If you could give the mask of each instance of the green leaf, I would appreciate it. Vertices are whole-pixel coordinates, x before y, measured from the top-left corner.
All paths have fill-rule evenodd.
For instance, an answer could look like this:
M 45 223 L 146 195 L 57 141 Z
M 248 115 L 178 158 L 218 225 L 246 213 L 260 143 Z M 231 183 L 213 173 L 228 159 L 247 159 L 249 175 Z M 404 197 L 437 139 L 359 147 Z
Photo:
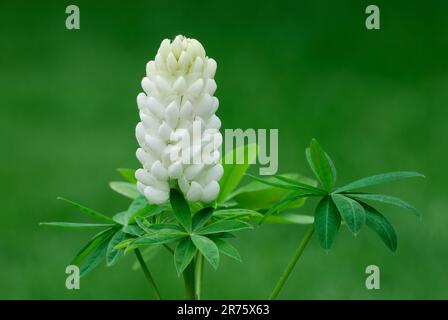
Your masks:
M 331 192 L 335 181 L 335 173 L 334 166 L 329 157 L 324 151 L 316 140 L 312 139 L 310 144 L 310 148 L 306 150 L 306 157 L 309 164 L 312 170 L 324 188 L 327 192 Z
M 237 249 L 230 244 L 224 240 L 220 238 L 217 238 L 213 237 L 212 239 L 218 248 L 220 252 L 240 262 L 242 261 L 241 257 Z
M 314 221 L 314 217 L 309 215 L 296 214 L 288 213 L 282 213 L 275 215 L 271 215 L 265 218 L 263 217 L 262 219 L 256 218 L 251 218 L 250 220 L 255 222 L 259 222 L 263 221 L 264 223 L 283 224 L 312 224 Z
M 396 233 L 394 229 L 387 219 L 380 213 L 375 209 L 371 207 L 364 203 L 362 203 L 366 213 L 366 225 L 376 232 L 386 245 L 392 252 L 395 252 L 397 248 L 397 238 Z
M 260 213 L 256 211 L 248 209 L 222 209 L 214 212 L 213 215 L 214 218 L 223 219 L 241 219 L 251 217 L 258 217 L 260 218 L 264 216 Z
M 284 189 L 269 185 L 263 182 L 256 181 L 252 181 L 236 190 L 227 198 L 238 202 L 233 206 L 237 205 L 242 208 L 256 210 L 260 210 L 272 208 L 272 206 L 278 202 L 289 191 Z M 315 182 L 308 178 L 295 174 L 285 174 L 281 177 L 296 179 L 293 181 L 301 180 L 300 183 L 308 182 L 312 184 Z M 302 199 L 294 204 L 295 208 L 301 207 L 304 203 L 306 199 Z M 271 177 L 265 179 L 275 183 L 275 178 Z
M 76 255 L 72 261 L 71 264 L 79 266 L 86 257 L 107 238 L 112 235 L 115 231 L 115 229 L 111 227 L 98 233 L 93 237 L 89 240 L 89 242 L 81 248 L 81 249 Z
M 153 215 L 157 212 L 163 210 L 163 208 L 158 206 L 154 204 L 150 205 L 144 195 L 140 195 L 135 199 L 133 200 L 128 209 L 127 212 L 126 216 L 127 224 L 130 224 L 134 222 L 137 217 L 144 216 Z
M 213 214 L 214 208 L 212 207 L 207 207 L 197 212 L 193 217 L 192 223 L 193 229 L 194 230 L 196 230 L 206 224 L 212 216 Z
M 102 240 L 96 248 L 89 254 L 80 267 L 80 276 L 82 277 L 89 273 L 91 271 L 100 264 L 103 259 L 105 258 L 109 241 L 109 240 L 113 233 L 110 233 L 107 237 Z
M 135 169 L 125 168 L 119 168 L 118 167 L 117 172 L 128 181 L 134 184 L 138 183 L 137 182 L 137 178 L 136 180 L 135 175 L 136 170 Z
M 140 193 L 137 189 L 136 185 L 133 184 L 128 182 L 120 182 L 122 181 L 114 182 L 116 181 L 108 183 L 110 184 L 111 189 L 120 194 L 131 199 L 133 199 L 137 198 L 140 194 Z
M 134 244 L 139 245 L 146 245 L 161 244 L 168 243 L 173 241 L 178 240 L 186 236 L 187 234 L 183 232 L 172 230 L 167 230 L 160 230 L 151 234 L 147 234 L 141 237 L 134 241 Z
M 364 210 L 362 206 L 358 202 L 343 195 L 337 194 L 332 194 L 331 196 L 333 201 L 342 217 L 347 225 L 349 229 L 353 234 L 357 235 L 362 227 L 365 223 L 366 215 Z
M 294 190 L 303 189 L 303 188 L 287 183 L 281 183 L 270 180 L 272 179 L 264 178 L 260 178 L 256 176 L 249 174 L 247 174 L 245 175 L 261 183 L 274 187 L 287 190 Z
M 335 192 L 339 193 L 367 187 L 385 183 L 391 182 L 408 178 L 417 177 L 425 177 L 421 174 L 416 172 L 389 172 L 391 173 L 386 173 L 372 176 L 361 179 L 348 184 L 335 190 Z
M 339 229 L 341 221 L 341 218 L 338 211 L 330 197 L 324 197 L 318 204 L 315 211 L 315 226 L 316 230 L 321 246 L 325 249 L 329 249 L 331 246 Z
M 145 262 L 147 262 L 154 258 L 160 250 L 163 247 L 159 245 L 153 245 L 151 246 L 147 246 L 141 250 L 142 255 Z M 141 266 L 138 260 L 135 260 L 132 266 L 132 270 L 137 270 L 141 268 Z
M 219 264 L 219 252 L 218 248 L 214 242 L 208 238 L 200 235 L 193 234 L 192 236 L 191 234 L 191 239 L 196 247 L 202 254 L 206 259 L 212 266 L 216 270 Z
M 96 228 L 109 227 L 114 225 L 112 224 L 102 224 L 82 223 L 62 222 L 42 222 L 38 224 L 41 226 L 45 226 L 61 228 L 72 229 L 92 229 Z
M 278 180 L 282 181 L 295 186 L 299 188 L 310 192 L 310 193 L 322 195 L 327 195 L 326 191 L 320 189 L 315 187 L 315 186 L 292 179 L 286 176 L 276 175 L 273 176 Z
M 273 206 L 265 213 L 263 218 L 260 222 L 260 224 L 265 222 L 272 214 L 280 212 L 280 211 L 295 207 L 295 204 L 298 202 L 303 201 L 303 199 L 314 195 L 303 190 L 296 190 L 298 191 L 294 191 L 287 194 L 279 201 Z
M 109 242 L 107 247 L 106 258 L 107 266 L 110 266 L 114 264 L 118 259 L 121 252 L 121 250 L 119 249 L 115 249 L 115 246 L 121 242 L 126 239 L 127 235 L 122 230 L 118 230 L 111 238 Z
M 145 233 L 137 224 L 133 224 L 131 225 L 123 226 L 122 231 L 123 229 L 123 232 L 130 235 L 137 236 L 137 237 L 141 236 Z
M 217 202 L 224 202 L 231 193 L 238 185 L 243 177 L 245 173 L 250 166 L 255 161 L 258 152 L 258 148 L 256 144 L 251 144 L 237 147 L 232 150 L 225 155 L 223 164 L 224 172 L 222 177 L 219 182 L 220 186 L 220 193 L 218 197 Z M 244 164 L 237 164 L 236 161 L 238 154 L 244 154 Z M 229 159 L 233 159 L 232 164 L 226 163 Z
M 187 237 L 186 238 L 179 242 L 175 249 L 174 255 L 174 259 L 175 265 L 178 275 L 181 275 L 182 273 L 192 260 L 196 252 L 196 248 L 189 236 Z
M 415 214 L 415 215 L 420 216 L 420 212 L 414 207 L 408 203 L 396 197 L 386 195 L 376 194 L 351 193 L 349 194 L 345 194 L 350 197 L 361 200 L 367 200 L 376 201 L 388 204 L 397 206 L 408 210 Z
M 114 222 L 113 219 L 103 214 L 72 201 L 62 197 L 59 197 L 56 199 L 61 200 L 75 207 L 82 212 L 83 212 L 93 217 L 97 218 L 110 222 Z
M 202 228 L 197 231 L 198 234 L 211 234 L 223 232 L 231 232 L 246 229 L 252 228 L 253 227 L 249 224 L 245 222 L 237 220 L 220 220 Z
M 190 233 L 192 229 L 192 218 L 189 206 L 183 195 L 179 190 L 175 189 L 171 189 L 170 194 L 170 202 L 175 216 L 179 223 Z

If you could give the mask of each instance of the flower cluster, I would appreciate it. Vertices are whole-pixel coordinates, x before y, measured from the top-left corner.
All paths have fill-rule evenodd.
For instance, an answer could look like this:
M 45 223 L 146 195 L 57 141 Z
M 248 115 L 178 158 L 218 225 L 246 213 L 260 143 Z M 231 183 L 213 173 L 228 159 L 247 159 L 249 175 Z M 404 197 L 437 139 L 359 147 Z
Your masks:
M 215 114 L 219 104 L 218 99 L 214 96 L 217 86 L 214 77 L 217 65 L 215 60 L 208 58 L 202 45 L 196 40 L 178 36 L 172 41 L 164 39 L 154 60 L 147 63 L 146 72 L 141 84 L 144 91 L 136 97 L 141 120 L 136 126 L 136 136 L 140 147 L 135 154 L 144 168 L 136 170 L 137 187 L 151 203 L 160 204 L 165 203 L 169 198 L 170 181 L 177 181 L 179 187 L 189 201 L 212 202 L 219 193 L 219 180 L 223 173 L 219 151 L 222 141 L 222 136 L 220 132 L 221 121 Z M 197 135 L 195 128 L 199 128 L 199 135 L 195 142 L 194 136 Z

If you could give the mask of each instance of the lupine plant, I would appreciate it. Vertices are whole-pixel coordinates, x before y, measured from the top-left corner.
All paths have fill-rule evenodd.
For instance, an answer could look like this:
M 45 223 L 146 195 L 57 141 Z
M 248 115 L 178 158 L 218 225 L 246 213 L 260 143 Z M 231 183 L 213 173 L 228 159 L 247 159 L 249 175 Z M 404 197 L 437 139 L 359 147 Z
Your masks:
M 142 85 L 144 92 L 137 97 L 140 120 L 136 128 L 138 147 L 136 155 L 142 167 L 138 169 L 118 169 L 119 174 L 127 181 L 111 182 L 110 188 L 131 200 L 129 207 L 111 216 L 86 207 L 70 200 L 59 198 L 102 223 L 45 222 L 40 225 L 70 229 L 101 229 L 78 252 L 71 263 L 80 267 L 80 275 L 84 276 L 105 261 L 107 266 L 112 266 L 122 257 L 132 252 L 156 298 L 161 299 L 162 295 L 148 266 L 161 249 L 168 251 L 173 256 L 173 271 L 183 278 L 186 299 L 201 299 L 205 261 L 216 270 L 223 255 L 241 262 L 240 253 L 229 241 L 237 231 L 256 229 L 264 223 L 285 224 L 311 224 L 304 238 L 271 294 L 272 300 L 277 297 L 315 230 L 323 249 L 329 249 L 342 222 L 356 235 L 365 224 L 374 230 L 392 252 L 397 249 L 397 241 L 394 229 L 384 216 L 365 202 L 377 201 L 398 206 L 418 214 L 417 210 L 402 200 L 390 196 L 358 192 L 360 188 L 422 175 L 412 172 L 394 172 L 361 179 L 342 187 L 335 188 L 336 170 L 330 158 L 314 139 L 306 153 L 307 160 L 318 182 L 296 173 L 259 177 L 250 175 L 254 180 L 240 187 L 241 181 L 257 153 L 257 145 L 238 146 L 225 155 L 225 159 L 234 159 L 240 154 L 246 155 L 244 163 L 222 163 L 219 150 L 222 142 L 219 118 L 215 115 L 219 103 L 214 94 L 217 87 L 214 78 L 216 62 L 206 56 L 204 47 L 196 40 L 178 36 L 172 41 L 164 39 L 154 60 L 148 63 Z M 308 197 L 321 197 L 313 216 L 290 212 L 300 208 Z M 197 145 L 184 145 L 185 137 L 194 133 L 196 123 L 204 131 Z M 195 158 L 204 148 L 208 150 L 206 160 L 196 162 Z M 173 152 L 187 154 L 186 158 L 172 158 Z

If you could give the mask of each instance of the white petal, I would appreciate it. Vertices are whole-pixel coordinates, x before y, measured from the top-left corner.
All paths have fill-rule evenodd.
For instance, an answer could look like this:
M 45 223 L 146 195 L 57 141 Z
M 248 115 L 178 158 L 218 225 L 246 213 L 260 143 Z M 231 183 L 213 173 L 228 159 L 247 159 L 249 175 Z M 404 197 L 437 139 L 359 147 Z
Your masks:
M 146 132 L 142 123 L 140 122 L 139 122 L 136 127 L 135 133 L 136 135 L 137 140 L 139 144 L 139 145 L 143 147 L 146 143 L 145 138 Z
M 159 190 L 150 186 L 149 186 L 144 189 L 144 193 L 149 202 L 155 204 L 162 204 L 168 201 L 169 197 L 169 192 L 161 190 Z
M 212 96 L 215 92 L 217 88 L 217 85 L 214 79 L 208 79 L 206 83 L 205 90 L 208 94 Z
M 202 72 L 204 64 L 204 62 L 202 58 L 198 56 L 195 60 L 191 69 L 192 72 Z
M 216 115 L 212 115 L 208 121 L 207 122 L 207 126 L 206 124 L 207 129 L 215 129 L 219 130 L 221 126 L 221 122 L 220 120 Z
M 164 77 L 157 75 L 156 78 L 156 84 L 160 91 L 165 92 L 170 92 L 171 88 L 171 86 L 167 79 Z
M 217 64 L 215 60 L 211 58 L 208 58 L 206 68 L 205 66 L 204 75 L 207 78 L 214 78 L 217 66 Z
M 205 176 L 205 178 L 204 180 L 208 182 L 213 181 L 219 181 L 221 178 L 224 172 L 223 167 L 221 164 L 217 164 L 209 169 Z
M 184 172 L 184 177 L 188 180 L 192 180 L 196 178 L 201 172 L 204 168 L 204 164 L 194 164 L 187 167 Z
M 150 168 L 152 165 L 156 160 L 154 156 L 149 152 L 147 152 L 142 148 L 138 148 L 136 152 L 136 156 L 140 163 L 146 168 Z
M 187 194 L 190 188 L 190 185 L 186 179 L 182 177 L 181 176 L 178 180 L 178 183 L 181 190 L 184 194 Z
M 148 62 L 146 66 L 146 72 L 147 76 L 151 76 L 156 75 L 157 71 L 156 69 L 155 62 L 151 60 L 151 61 Z
M 173 128 L 176 127 L 179 116 L 179 109 L 176 102 L 174 101 L 172 101 L 168 106 L 165 111 L 165 115 L 164 117 L 169 125 Z
M 168 39 L 164 39 L 161 43 L 160 47 L 158 51 L 158 53 L 165 57 L 171 52 L 171 47 L 170 40 Z
M 139 93 L 137 97 L 137 103 L 138 107 L 140 110 L 148 108 L 147 107 L 147 97 L 145 93 Z
M 161 181 L 168 179 L 168 172 L 158 159 L 157 161 L 155 161 L 151 167 L 151 174 L 156 178 L 159 180 L 163 180 Z
M 193 113 L 193 108 L 191 103 L 188 99 L 187 101 L 185 101 L 181 107 L 180 112 L 180 119 L 182 119 L 191 120 Z
M 148 109 L 160 119 L 163 119 L 164 114 L 165 110 L 162 104 L 153 97 L 151 96 L 149 96 L 147 100 L 147 103 Z
M 161 139 L 165 140 L 163 141 L 168 141 L 170 138 L 172 133 L 172 129 L 165 121 L 159 126 L 158 131 L 158 133 Z
M 145 76 L 142 80 L 141 85 L 144 90 L 148 95 L 153 94 L 157 92 L 157 89 L 153 81 L 152 81 L 146 77 Z
M 201 199 L 203 202 L 207 203 L 212 201 L 215 200 L 219 193 L 220 189 L 219 184 L 215 181 L 213 181 L 211 182 L 203 188 L 203 191 Z
M 176 71 L 177 67 L 177 62 L 175 57 L 173 53 L 171 52 L 170 52 L 167 57 L 167 67 L 168 71 L 172 72 L 172 73 Z
M 186 89 L 187 85 L 185 78 L 182 76 L 181 76 L 177 78 L 173 85 L 173 89 L 177 92 L 183 94 Z
M 154 153 L 158 155 L 162 154 L 163 151 L 166 146 L 159 138 L 154 137 L 150 135 L 146 135 L 145 137 L 145 141 L 147 145 Z
M 170 178 L 176 179 L 180 177 L 182 175 L 183 171 L 182 169 L 183 169 L 182 163 L 179 161 L 174 163 L 169 166 L 168 171 Z
M 199 94 L 203 88 L 204 83 L 203 79 L 200 78 L 193 82 L 188 89 L 188 94 L 195 96 L 199 95 Z
M 201 199 L 202 195 L 202 188 L 197 182 L 193 181 L 186 195 L 187 200 L 191 201 L 192 202 L 198 201 Z

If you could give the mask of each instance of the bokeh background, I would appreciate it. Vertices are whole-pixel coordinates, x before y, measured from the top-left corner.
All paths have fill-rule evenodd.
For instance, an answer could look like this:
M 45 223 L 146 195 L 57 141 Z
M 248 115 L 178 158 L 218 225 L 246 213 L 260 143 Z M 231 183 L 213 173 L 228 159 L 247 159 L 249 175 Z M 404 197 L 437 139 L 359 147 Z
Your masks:
M 32 2 L 18 1 L 0 1 L 0 136 L 2 149 L 0 159 L 0 299 L 144 299 L 152 297 L 140 270 L 131 271 L 134 255 L 129 255 L 113 268 L 100 267 L 81 280 L 81 290 L 71 292 L 65 288 L 65 267 L 92 233 L 37 227 L 40 221 L 85 221 L 84 216 L 55 198 L 61 195 L 110 214 L 126 209 L 128 201 L 110 190 L 107 182 L 120 179 L 114 170 L 118 167 L 136 167 L 134 130 L 138 117 L 135 100 L 147 61 L 153 58 L 162 39 L 180 34 L 199 39 L 218 64 L 217 80 L 220 105 L 218 113 L 225 128 L 279 128 L 279 172 L 297 171 L 310 176 L 303 151 L 312 137 L 316 137 L 333 158 L 339 171 L 339 184 L 367 175 L 396 170 L 414 170 L 426 174 L 426 180 L 411 180 L 382 187 L 382 191 L 405 198 L 423 212 L 422 220 L 394 207 L 380 206 L 396 228 L 399 238 L 399 248 L 395 254 L 390 253 L 378 237 L 366 228 L 356 239 L 344 227 L 330 252 L 322 251 L 314 237 L 280 296 L 286 299 L 448 299 L 448 222 L 446 181 L 448 94 L 448 3 L 444 1 L 322 1 L 182 1 L 118 1 Z M 218 271 L 206 270 L 204 297 L 260 299 L 267 297 L 304 233 L 302 226 L 265 226 L 254 232 L 242 232 L 233 243 L 242 251 L 243 264 L 224 258 Z M 150 265 L 165 298 L 182 298 L 182 281 L 176 276 L 171 258 L 164 251 Z M 81 9 L 81 30 L 71 32 L 65 28 L 65 7 L 76 3 Z M 372 2 L 381 9 L 381 31 L 365 29 L 365 7 Z M 381 268 L 381 289 L 370 291 L 365 288 L 365 267 L 372 263 Z M 309 202 L 301 211 L 311 213 L 313 203 Z

